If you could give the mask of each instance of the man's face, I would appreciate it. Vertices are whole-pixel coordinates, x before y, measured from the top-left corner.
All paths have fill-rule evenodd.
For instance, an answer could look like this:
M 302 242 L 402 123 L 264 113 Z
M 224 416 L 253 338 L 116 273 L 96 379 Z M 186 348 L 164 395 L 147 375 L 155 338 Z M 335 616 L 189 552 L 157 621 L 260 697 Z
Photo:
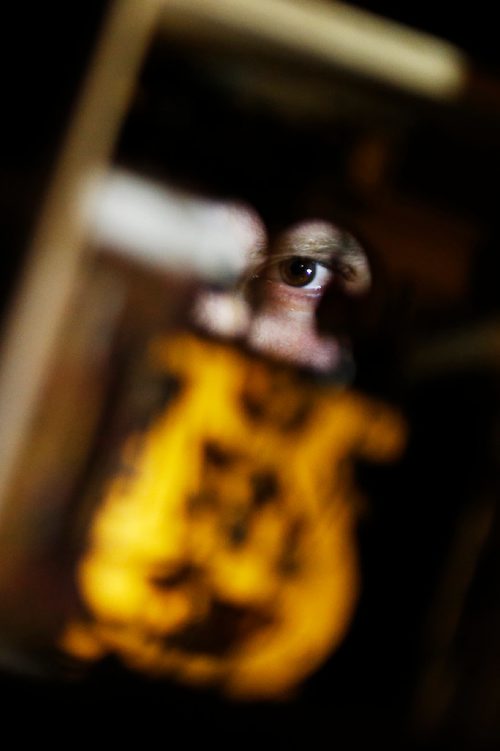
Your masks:
M 303 221 L 282 232 L 269 242 L 263 241 L 263 230 L 254 217 L 255 248 L 249 253 L 247 269 L 237 290 L 229 293 L 205 293 L 199 301 L 196 312 L 197 321 L 216 333 L 224 333 L 224 329 L 242 338 L 251 348 L 279 360 L 283 360 L 310 369 L 339 375 L 352 372 L 350 341 L 345 334 L 319 334 L 316 322 L 316 311 L 325 294 L 352 299 L 362 296 L 370 289 L 371 277 L 367 257 L 360 245 L 350 234 L 325 221 L 317 220 Z

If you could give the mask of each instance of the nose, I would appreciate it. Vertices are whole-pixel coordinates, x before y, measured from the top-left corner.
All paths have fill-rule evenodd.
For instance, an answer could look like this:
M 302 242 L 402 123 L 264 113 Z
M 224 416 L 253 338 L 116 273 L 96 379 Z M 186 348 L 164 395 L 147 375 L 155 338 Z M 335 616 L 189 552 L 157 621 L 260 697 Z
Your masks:
M 364 309 L 366 305 L 366 297 L 354 296 L 347 293 L 342 280 L 334 277 L 326 288 L 316 310 L 316 319 L 317 329 L 320 334 L 333 335 L 342 339 L 355 335 L 360 329 L 362 323 Z

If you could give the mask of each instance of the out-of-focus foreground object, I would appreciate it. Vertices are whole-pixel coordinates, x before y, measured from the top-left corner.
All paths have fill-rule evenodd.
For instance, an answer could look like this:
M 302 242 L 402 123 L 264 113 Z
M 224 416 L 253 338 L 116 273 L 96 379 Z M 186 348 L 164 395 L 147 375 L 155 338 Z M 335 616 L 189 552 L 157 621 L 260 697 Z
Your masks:
M 148 429 L 129 436 L 121 454 L 122 467 L 113 477 L 91 523 L 89 544 L 77 569 L 85 608 L 91 615 L 70 624 L 62 643 L 76 657 L 95 659 L 110 651 L 122 656 L 129 666 L 150 674 L 171 676 L 194 685 L 221 686 L 229 695 L 260 699 L 281 696 L 316 668 L 336 646 L 349 625 L 359 590 L 357 552 L 354 532 L 359 503 L 351 466 L 353 453 L 378 461 L 395 457 L 401 449 L 404 433 L 402 421 L 384 406 L 354 394 L 300 382 L 291 373 L 232 351 L 225 344 L 204 342 L 192 337 L 152 342 L 152 355 L 163 379 L 176 384 L 166 406 Z

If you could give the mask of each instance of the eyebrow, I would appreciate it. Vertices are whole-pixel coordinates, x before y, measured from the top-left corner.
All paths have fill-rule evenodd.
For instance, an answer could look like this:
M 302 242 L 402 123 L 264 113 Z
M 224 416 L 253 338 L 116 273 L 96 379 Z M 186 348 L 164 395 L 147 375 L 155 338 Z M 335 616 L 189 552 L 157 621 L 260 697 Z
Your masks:
M 351 262 L 367 258 L 362 247 L 352 235 L 346 231 L 333 228 L 331 233 L 324 230 L 314 233 L 313 229 L 309 233 L 301 228 L 292 231 L 278 238 L 277 242 L 271 245 L 266 256 L 266 260 L 285 258 L 292 256 L 300 256 L 309 257 L 319 262 L 328 263 L 334 259 L 346 262 Z

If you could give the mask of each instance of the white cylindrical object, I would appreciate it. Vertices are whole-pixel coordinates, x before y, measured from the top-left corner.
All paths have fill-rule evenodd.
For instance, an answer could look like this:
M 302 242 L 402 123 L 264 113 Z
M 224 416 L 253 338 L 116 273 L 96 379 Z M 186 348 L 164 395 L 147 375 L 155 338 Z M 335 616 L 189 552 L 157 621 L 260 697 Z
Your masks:
M 265 230 L 256 213 L 242 204 L 213 200 L 192 195 L 123 170 L 116 169 L 97 179 L 89 180 L 82 204 L 91 242 L 150 267 L 183 275 L 194 275 L 203 279 L 225 283 L 233 282 L 248 266 L 251 256 L 265 241 Z

